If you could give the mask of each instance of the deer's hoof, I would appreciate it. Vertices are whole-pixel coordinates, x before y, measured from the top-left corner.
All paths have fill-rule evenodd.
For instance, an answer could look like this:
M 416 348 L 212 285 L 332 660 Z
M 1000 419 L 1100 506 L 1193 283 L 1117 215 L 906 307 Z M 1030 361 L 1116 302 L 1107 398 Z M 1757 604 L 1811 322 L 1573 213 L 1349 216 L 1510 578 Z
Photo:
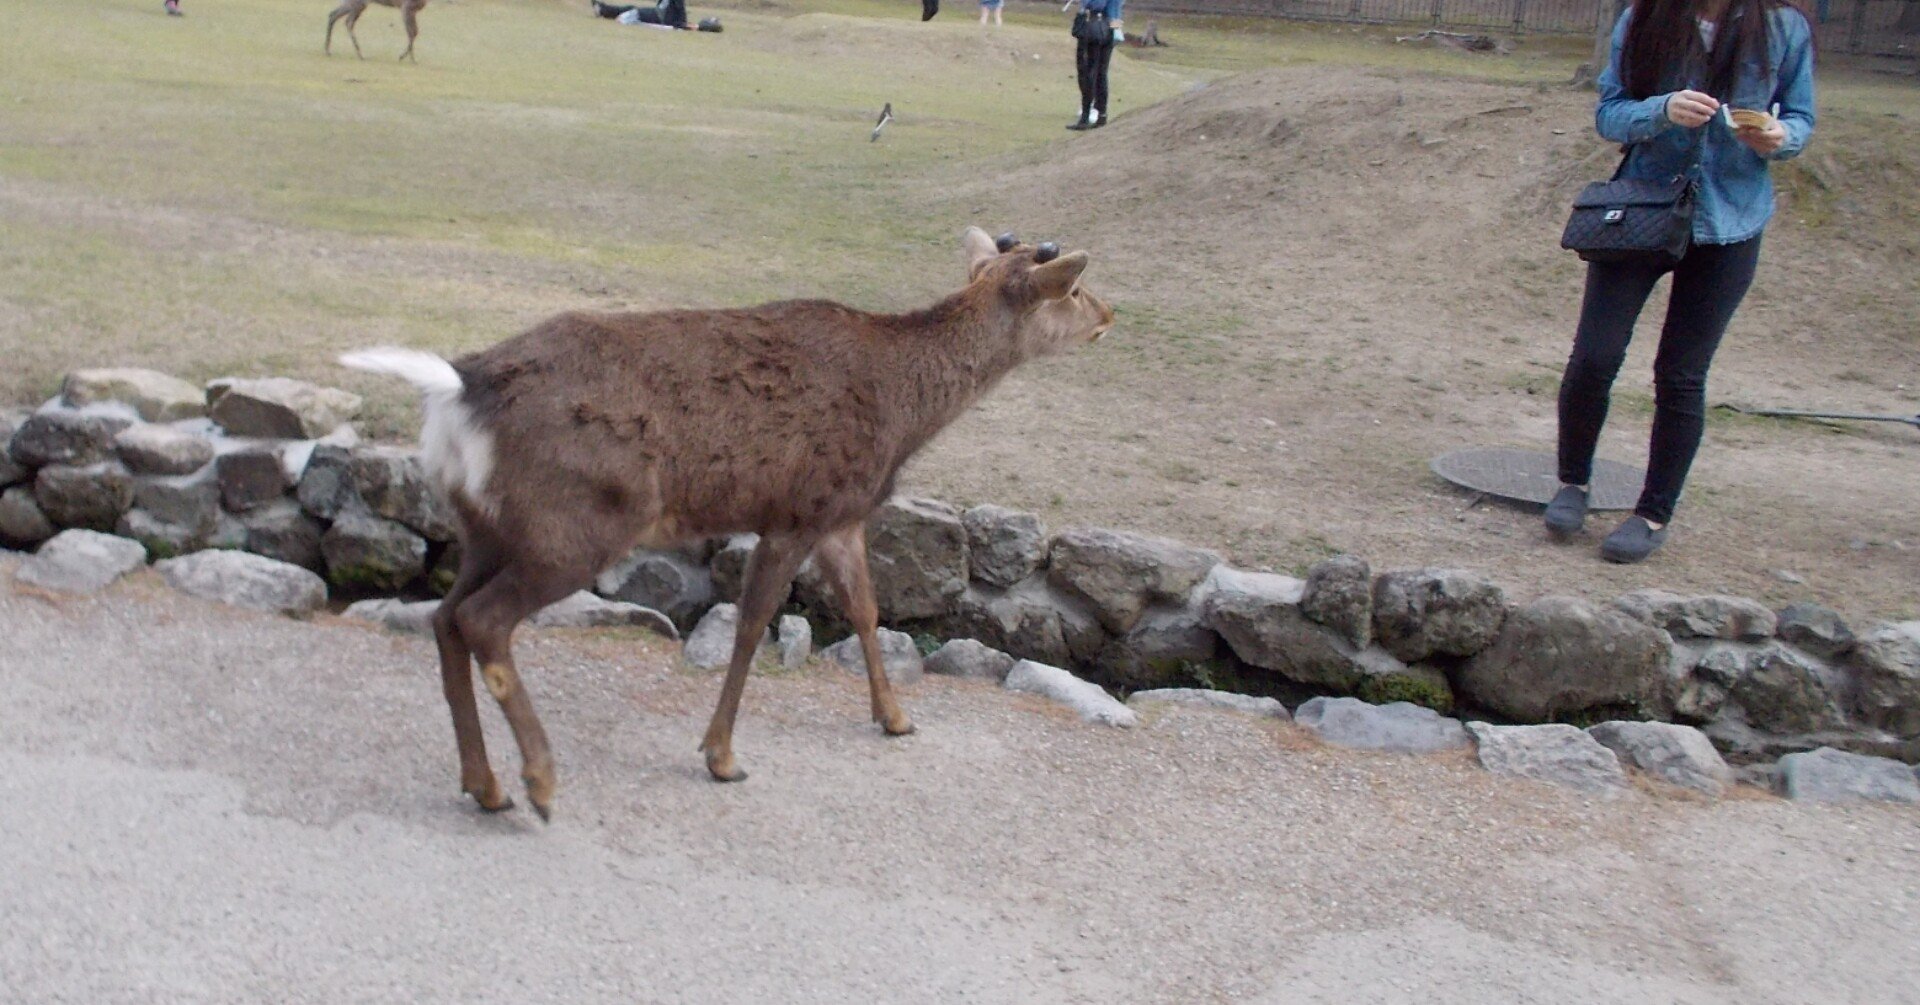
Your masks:
M 889 736 L 903 736 L 910 735 L 916 732 L 916 728 L 907 715 L 903 712 L 896 712 L 892 715 L 879 717 L 879 720 L 885 734 Z
M 485 784 L 465 787 L 463 791 L 474 799 L 481 810 L 488 813 L 499 813 L 513 809 L 515 804 L 512 799 L 501 791 L 496 781 L 488 779 Z
M 556 785 L 553 773 L 550 768 L 543 770 L 530 770 L 522 776 L 530 803 L 543 822 L 550 822 L 553 798 Z
M 718 782 L 743 782 L 748 776 L 747 772 L 739 768 L 730 753 L 722 754 L 708 752 L 706 756 L 706 766 L 712 778 Z

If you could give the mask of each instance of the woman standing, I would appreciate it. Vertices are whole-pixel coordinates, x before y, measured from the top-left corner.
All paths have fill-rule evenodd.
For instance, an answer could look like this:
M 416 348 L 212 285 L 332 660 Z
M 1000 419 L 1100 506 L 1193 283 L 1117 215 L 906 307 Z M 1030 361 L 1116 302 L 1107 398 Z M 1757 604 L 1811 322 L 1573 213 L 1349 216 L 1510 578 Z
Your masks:
M 1124 0 L 1079 0 L 1080 6 L 1073 24 L 1073 34 L 1077 41 L 1076 62 L 1080 95 L 1080 116 L 1068 129 L 1077 131 L 1104 126 L 1108 118 L 1108 70 L 1115 44 L 1123 38 L 1121 17 Z
M 1673 285 L 1654 365 L 1656 396 L 1647 477 L 1635 511 L 1601 545 L 1602 558 L 1622 563 L 1642 561 L 1662 545 L 1704 429 L 1706 373 L 1721 338 L 1753 279 L 1764 229 L 1775 207 L 1768 163 L 1798 155 L 1814 131 L 1813 43 L 1809 20 L 1797 7 L 1781 0 L 1638 0 L 1615 26 L 1609 62 L 1598 82 L 1597 130 L 1603 138 L 1628 146 L 1621 178 L 1660 179 L 1689 174 L 1696 184 L 1691 247 L 1675 265 L 1639 261 L 1589 264 L 1581 316 L 1560 391 L 1558 466 L 1562 487 L 1546 511 L 1546 526 L 1557 536 L 1572 535 L 1584 526 L 1594 451 L 1635 321 L 1659 277 L 1672 271 Z

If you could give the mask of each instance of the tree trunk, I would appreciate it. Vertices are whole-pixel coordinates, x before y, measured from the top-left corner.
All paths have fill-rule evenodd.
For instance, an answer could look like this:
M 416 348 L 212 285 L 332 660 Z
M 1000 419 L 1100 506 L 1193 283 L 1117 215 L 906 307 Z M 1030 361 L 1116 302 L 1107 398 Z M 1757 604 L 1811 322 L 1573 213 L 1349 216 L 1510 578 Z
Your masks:
M 1903 6 L 1894 27 L 1895 33 L 1908 34 L 1920 34 L 1920 0 L 1908 0 Z
M 1611 34 L 1620 13 L 1627 6 L 1627 0 L 1595 0 L 1597 20 L 1592 58 L 1587 72 L 1576 77 L 1590 86 L 1594 84 L 1607 65 L 1611 52 Z
M 1625 6 L 1624 0 L 1596 0 L 1597 20 L 1592 61 L 1595 78 L 1604 69 L 1610 56 L 1611 36 L 1619 15 Z

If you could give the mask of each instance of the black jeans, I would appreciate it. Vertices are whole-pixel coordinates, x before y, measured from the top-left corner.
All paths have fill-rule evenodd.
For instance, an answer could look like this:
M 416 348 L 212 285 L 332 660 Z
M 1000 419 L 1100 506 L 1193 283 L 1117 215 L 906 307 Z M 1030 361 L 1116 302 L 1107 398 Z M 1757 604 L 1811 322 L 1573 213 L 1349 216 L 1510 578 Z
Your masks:
M 1761 240 L 1757 237 L 1731 245 L 1694 245 L 1673 269 L 1673 285 L 1654 365 L 1655 403 L 1647 477 L 1634 512 L 1652 522 L 1669 522 L 1705 429 L 1705 378 L 1718 344 L 1755 276 Z M 1635 322 L 1654 286 L 1668 268 L 1632 263 L 1590 263 L 1579 326 L 1559 394 L 1559 478 L 1564 484 L 1588 485 L 1597 440 L 1608 413 L 1610 390 L 1624 360 Z
M 1107 119 L 1108 93 L 1108 70 L 1114 47 L 1110 39 L 1102 41 L 1077 39 L 1076 64 L 1081 103 L 1081 117 L 1083 121 L 1089 118 L 1089 110 L 1097 110 L 1102 120 Z

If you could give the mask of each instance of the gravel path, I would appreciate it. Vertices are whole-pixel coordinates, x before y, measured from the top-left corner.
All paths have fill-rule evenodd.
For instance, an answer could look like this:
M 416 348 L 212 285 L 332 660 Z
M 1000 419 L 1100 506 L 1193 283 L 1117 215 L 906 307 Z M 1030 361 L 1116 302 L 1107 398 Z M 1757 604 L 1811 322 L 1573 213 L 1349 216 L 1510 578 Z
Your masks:
M 1800 807 L 1753 794 L 1711 806 L 1647 789 L 1604 802 L 1489 776 L 1456 757 L 1366 756 L 1321 748 L 1295 727 L 1206 709 L 1165 708 L 1134 731 L 1089 727 L 1039 701 L 976 682 L 931 678 L 903 692 L 921 732 L 890 742 L 866 723 L 863 685 L 836 669 L 755 678 L 735 746 L 753 777 L 738 787 L 708 783 L 695 750 L 717 679 L 675 669 L 671 647 L 636 633 L 525 632 L 519 652 L 560 758 L 561 790 L 552 827 L 524 812 L 483 817 L 458 798 L 454 754 L 429 643 L 325 617 L 304 623 L 184 600 L 143 572 L 91 600 L 15 591 L 10 560 L 0 563 L 0 1001 L 39 1002 L 1409 1002 L 1911 1003 L 1919 982 L 1920 816 L 1910 809 Z M 487 712 L 496 771 L 517 777 L 504 724 Z

